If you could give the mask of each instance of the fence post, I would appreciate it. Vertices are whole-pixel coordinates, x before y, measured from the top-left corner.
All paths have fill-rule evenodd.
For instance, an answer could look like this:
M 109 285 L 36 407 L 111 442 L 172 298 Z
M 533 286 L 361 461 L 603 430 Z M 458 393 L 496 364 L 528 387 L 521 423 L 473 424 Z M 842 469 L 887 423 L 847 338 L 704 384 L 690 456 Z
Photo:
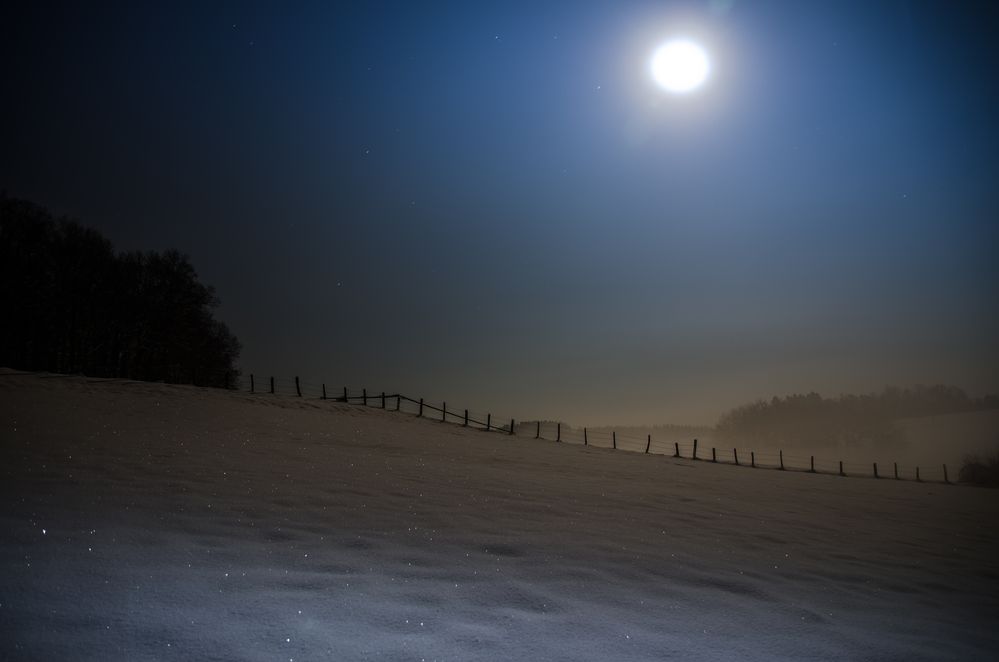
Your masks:
M 917 482 L 921 482 L 919 466 L 916 466 L 916 472 L 915 470 L 916 480 Z
M 368 397 L 367 392 L 365 387 L 362 391 L 363 397 L 363 403 L 366 407 L 368 404 Z
M 612 431 L 612 437 L 613 449 L 617 449 L 616 436 L 616 431 Z
M 697 447 L 698 441 L 695 437 L 693 444 L 692 459 L 697 459 Z
M 326 401 L 327 397 L 326 386 L 324 382 L 322 385 L 322 399 Z
M 487 413 L 487 424 L 486 429 L 488 432 L 491 428 L 491 413 Z
M 943 464 L 943 467 L 944 481 L 946 484 L 950 484 L 950 482 L 948 478 L 947 468 L 946 464 Z
M 877 464 L 875 461 L 873 464 L 873 473 L 875 479 L 879 478 Z
M 899 479 L 899 475 L 897 462 L 893 462 L 894 468 L 894 477 L 897 481 Z
M 540 439 L 541 424 L 540 420 L 536 422 L 536 439 Z
M 782 450 L 779 450 L 779 457 L 780 467 L 779 465 L 780 470 L 785 470 L 783 459 L 783 455 Z
M 734 460 L 736 465 L 739 466 L 739 462 L 738 458 L 737 449 L 733 447 L 733 452 Z
M 651 442 L 651 434 L 649 434 L 647 440 L 647 446 L 644 453 L 648 454 L 650 450 Z
M 401 405 L 401 394 L 397 394 L 396 399 L 396 411 L 400 411 Z
M 587 429 L 588 428 L 584 427 L 584 446 L 588 445 L 588 434 Z
M 251 372 L 250 377 L 250 392 L 253 393 L 255 392 L 255 387 L 254 376 Z
M 510 426 L 510 430 L 509 434 L 512 435 L 514 434 L 514 428 L 515 422 L 513 418 L 511 418 Z
M 810 472 L 815 473 L 815 468 L 814 455 L 810 456 Z
M 846 474 L 844 473 L 842 460 L 840 460 L 839 463 L 839 475 L 841 476 L 845 476 Z
M 755 452 L 751 450 L 751 466 L 752 468 L 756 468 L 755 459 Z
M 557 421 L 557 437 L 556 441 L 561 443 L 561 423 Z
M 295 379 L 295 383 L 297 395 L 299 397 L 301 397 L 301 391 L 299 378 L 296 374 Z
M 717 462 L 716 453 L 716 448 L 714 447 L 712 447 L 712 462 L 715 463 Z
M 674 457 L 679 458 L 680 456 L 678 441 L 674 443 L 675 449 Z
M 343 400 L 345 403 L 349 403 L 349 400 L 348 389 L 345 385 L 343 388 Z
M 423 417 L 424 400 L 423 398 L 420 398 L 419 406 L 418 417 Z
M 464 411 L 464 419 L 463 426 L 466 427 L 468 426 L 468 417 L 469 419 L 468 411 L 466 408 Z
M 273 394 L 275 393 L 274 378 L 272 375 L 270 378 L 270 393 Z
M 447 415 L 446 408 L 446 402 L 442 403 L 442 416 L 441 420 L 442 422 L 446 422 L 446 413 Z
M 381 394 L 381 407 L 382 409 L 386 409 L 386 395 L 384 391 Z

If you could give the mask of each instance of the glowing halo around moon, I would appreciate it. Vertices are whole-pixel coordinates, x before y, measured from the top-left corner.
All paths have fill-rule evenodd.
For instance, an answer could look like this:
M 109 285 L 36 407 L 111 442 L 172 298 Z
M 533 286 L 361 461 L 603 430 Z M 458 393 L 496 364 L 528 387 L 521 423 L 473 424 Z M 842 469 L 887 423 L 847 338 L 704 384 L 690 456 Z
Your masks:
M 676 94 L 686 94 L 700 87 L 707 79 L 710 72 L 710 64 L 707 53 L 701 46 L 687 39 L 675 39 L 667 42 L 655 50 L 650 61 L 650 70 L 653 80 L 666 91 Z

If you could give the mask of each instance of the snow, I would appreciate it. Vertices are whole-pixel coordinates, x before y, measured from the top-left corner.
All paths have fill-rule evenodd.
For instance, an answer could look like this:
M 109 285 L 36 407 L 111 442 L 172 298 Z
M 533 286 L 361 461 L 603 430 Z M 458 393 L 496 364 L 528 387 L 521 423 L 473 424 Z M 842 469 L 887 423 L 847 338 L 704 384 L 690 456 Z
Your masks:
M 488 433 L 399 413 L 325 401 L 123 381 L 1 372 L 0 389 L 0 659 L 147 660 L 231 659 L 250 660 L 555 660 L 992 659 L 999 642 L 999 551 L 996 532 L 999 492 L 972 487 L 760 470 Z

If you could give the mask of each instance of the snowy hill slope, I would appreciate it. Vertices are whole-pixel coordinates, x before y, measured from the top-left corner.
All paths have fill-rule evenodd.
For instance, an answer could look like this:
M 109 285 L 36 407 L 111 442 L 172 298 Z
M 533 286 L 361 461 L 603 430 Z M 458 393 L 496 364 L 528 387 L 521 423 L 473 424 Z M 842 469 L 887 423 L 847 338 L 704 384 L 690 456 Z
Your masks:
M 226 660 L 458 660 L 991 659 L 999 643 L 999 492 L 977 488 L 754 470 L 485 433 L 402 414 L 330 402 L 133 382 L 6 373 L 0 382 L 0 660 Z

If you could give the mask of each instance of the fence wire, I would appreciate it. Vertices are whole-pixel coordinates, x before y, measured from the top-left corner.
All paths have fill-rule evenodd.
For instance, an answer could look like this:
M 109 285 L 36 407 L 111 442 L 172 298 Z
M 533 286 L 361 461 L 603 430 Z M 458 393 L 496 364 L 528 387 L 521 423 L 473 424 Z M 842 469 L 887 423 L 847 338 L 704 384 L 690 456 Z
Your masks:
M 682 459 L 758 468 L 844 476 L 913 481 L 953 483 L 956 475 L 948 473 L 947 465 L 929 466 L 903 465 L 893 462 L 862 462 L 833 460 L 792 452 L 714 447 L 688 439 L 668 439 L 575 427 L 555 421 L 517 421 L 514 417 L 497 415 L 491 412 L 459 408 L 453 403 L 414 398 L 394 392 L 337 386 L 325 382 L 295 377 L 261 377 L 252 374 L 240 376 L 237 390 L 264 395 L 301 397 L 385 409 L 437 421 L 527 438 L 666 456 Z

